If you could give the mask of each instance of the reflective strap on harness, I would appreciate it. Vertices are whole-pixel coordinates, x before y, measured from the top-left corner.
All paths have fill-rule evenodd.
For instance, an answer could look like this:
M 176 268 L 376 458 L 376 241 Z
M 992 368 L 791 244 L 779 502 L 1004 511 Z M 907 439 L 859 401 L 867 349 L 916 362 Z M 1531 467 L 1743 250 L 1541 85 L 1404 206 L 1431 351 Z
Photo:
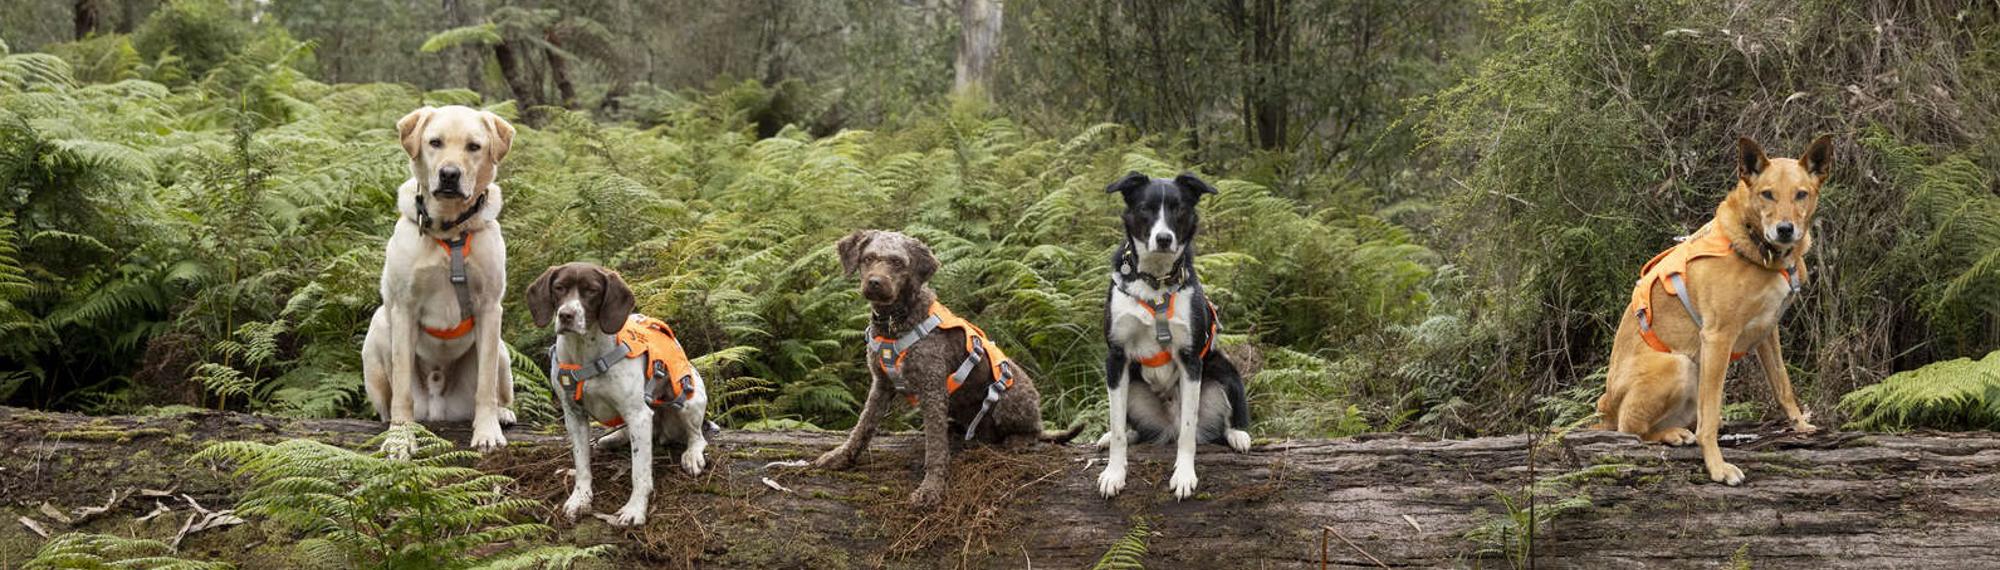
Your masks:
M 1682 274 L 1674 273 L 1667 276 L 1668 281 L 1673 288 L 1676 296 L 1686 310 L 1698 329 L 1706 327 L 1704 321 L 1692 304 L 1691 299 Z
M 990 381 L 980 409 L 968 424 L 962 440 L 968 441 L 972 440 L 978 426 L 994 405 L 1011 386 L 1015 375 L 1011 362 L 1002 362 L 999 367 L 1003 377 L 994 378 Z M 975 350 L 953 374 L 949 390 L 955 390 L 970 374 L 976 365 L 986 357 L 983 338 L 979 338 L 974 345 Z
M 435 240 L 449 253 L 450 279 L 455 291 L 462 320 L 451 329 L 441 329 L 423 328 L 424 332 L 439 339 L 448 340 L 460 338 L 471 331 L 474 323 L 472 295 L 470 291 L 466 268 L 465 258 L 469 255 L 469 240 L 472 232 L 468 231 L 451 241 L 443 240 Z
M 1173 306 L 1175 299 L 1175 293 L 1169 293 L 1160 304 L 1138 298 L 1154 317 L 1154 328 L 1156 340 L 1163 346 L 1170 346 L 1172 341 L 1170 322 L 1173 315 Z M 1164 312 L 1164 318 L 1160 315 Z
M 891 340 L 875 335 L 872 324 L 864 333 L 869 337 L 869 351 L 899 393 L 912 394 L 903 382 L 902 369 L 903 360 L 910 348 L 934 331 L 942 322 L 941 318 L 933 312 L 917 326 L 897 339 Z
M 551 348 L 551 368 L 552 376 L 565 392 L 572 393 L 572 400 L 580 403 L 584 382 L 609 370 L 612 366 L 625 359 L 630 350 L 629 346 L 622 341 L 615 344 L 612 349 L 593 359 L 580 363 L 561 363 L 556 359 L 554 347 Z

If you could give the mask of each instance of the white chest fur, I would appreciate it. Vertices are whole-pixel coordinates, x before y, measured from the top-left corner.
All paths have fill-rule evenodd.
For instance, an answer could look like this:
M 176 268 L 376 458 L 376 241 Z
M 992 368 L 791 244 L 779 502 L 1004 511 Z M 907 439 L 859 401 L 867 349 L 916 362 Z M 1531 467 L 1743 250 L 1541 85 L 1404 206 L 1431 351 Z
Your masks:
M 1154 358 L 1164 350 L 1170 355 L 1169 363 L 1161 366 L 1140 366 L 1141 375 L 1154 392 L 1170 396 L 1180 380 L 1180 353 L 1192 344 L 1190 319 L 1191 296 L 1184 293 L 1172 295 L 1167 308 L 1157 311 L 1151 310 L 1145 302 L 1114 287 L 1108 312 L 1110 316 L 1109 335 L 1113 342 L 1124 349 L 1128 357 L 1135 362 Z M 1166 318 L 1171 336 L 1171 341 L 1163 345 L 1157 337 L 1156 322 Z M 1153 291 L 1141 284 L 1132 284 L 1131 289 L 1138 295 L 1151 295 Z
M 1787 281 L 1783 277 L 1774 275 L 1769 284 L 1752 295 L 1753 300 L 1747 304 L 1758 309 L 1745 324 L 1742 335 L 1740 335 L 1732 352 L 1747 352 L 1779 326 L 1793 294 Z

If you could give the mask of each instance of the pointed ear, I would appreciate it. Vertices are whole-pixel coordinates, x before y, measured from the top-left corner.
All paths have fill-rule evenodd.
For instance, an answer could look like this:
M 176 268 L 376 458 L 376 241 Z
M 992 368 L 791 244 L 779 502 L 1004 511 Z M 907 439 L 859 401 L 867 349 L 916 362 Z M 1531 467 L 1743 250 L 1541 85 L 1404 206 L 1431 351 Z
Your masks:
M 1799 160 L 1807 170 L 1821 182 L 1829 175 L 1833 149 L 1832 135 L 1822 135 L 1809 144 Z
M 858 269 L 859 258 L 862 252 L 877 234 L 877 230 L 857 230 L 837 242 L 836 248 L 845 276 L 851 277 Z
M 487 127 L 494 137 L 487 146 L 488 151 L 492 154 L 494 163 L 502 162 L 511 149 L 511 144 L 516 131 L 510 123 L 498 115 L 491 112 L 482 111 L 483 119 Z
M 1118 180 L 1113 182 L 1106 187 L 1106 192 L 1124 194 L 1129 201 L 1131 191 L 1144 187 L 1151 179 L 1147 176 L 1137 171 L 1132 171 Z
M 597 271 L 602 282 L 602 287 L 595 314 L 600 330 L 605 334 L 616 334 L 621 330 L 636 306 L 636 301 L 633 293 L 617 272 L 599 267 Z
M 1769 164 L 1769 160 L 1762 148 L 1753 140 L 1747 137 L 1739 137 L 1737 142 L 1738 152 L 1738 177 L 1747 184 L 1764 170 Z
M 908 239 L 906 248 L 910 259 L 911 272 L 915 278 L 915 283 L 920 284 L 927 283 L 938 268 L 939 264 L 931 249 L 923 242 L 913 239 Z
M 1196 199 L 1205 194 L 1217 194 L 1216 189 L 1190 172 L 1183 172 L 1174 179 L 1174 183 L 1184 191 L 1192 193 Z
M 550 266 L 527 288 L 527 305 L 536 327 L 547 327 L 555 308 L 551 292 L 553 280 L 560 266 Z
M 400 141 L 407 154 L 413 158 L 417 156 L 422 142 L 420 138 L 423 126 L 433 115 L 435 111 L 434 107 L 425 106 L 411 112 L 398 120 L 397 125 Z

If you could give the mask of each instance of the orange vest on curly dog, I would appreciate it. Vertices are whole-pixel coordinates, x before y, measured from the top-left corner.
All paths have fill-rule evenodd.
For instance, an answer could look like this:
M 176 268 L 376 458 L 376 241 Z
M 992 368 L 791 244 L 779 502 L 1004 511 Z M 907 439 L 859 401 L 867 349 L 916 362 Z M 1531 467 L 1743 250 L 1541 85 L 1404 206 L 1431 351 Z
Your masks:
M 1688 272 L 1689 263 L 1697 259 L 1736 255 L 1725 233 L 1704 226 L 1682 243 L 1656 255 L 1642 269 L 1642 276 L 1636 283 L 1628 310 L 1633 312 L 1638 319 L 1641 337 L 1648 346 L 1659 352 L 1674 352 L 1652 329 L 1652 317 L 1655 313 L 1651 296 L 1656 283 L 1664 283 L 1669 295 L 1677 298 L 1687 311 L 1698 328 L 1702 325 L 1702 318 L 1695 310 L 1688 292 L 1687 280 L 1691 278 Z M 1799 288 L 1804 273 L 1795 267 L 1780 271 L 1794 292 Z M 1733 361 L 1743 358 L 1746 353 L 1732 353 L 1729 358 Z
M 890 338 L 876 335 L 871 324 L 868 330 L 870 358 L 879 366 L 898 391 L 903 393 L 914 406 L 917 402 L 917 393 L 907 388 L 903 381 L 903 367 L 905 358 L 914 345 L 938 329 L 961 329 L 964 333 L 964 347 L 968 356 L 946 377 L 947 396 L 956 392 L 976 368 L 982 364 L 990 370 L 992 381 L 981 409 L 966 428 L 965 439 L 971 439 L 977 426 L 1002 394 L 1013 387 L 1018 367 L 979 327 L 957 316 L 939 302 L 933 300 L 928 318 L 900 338 Z

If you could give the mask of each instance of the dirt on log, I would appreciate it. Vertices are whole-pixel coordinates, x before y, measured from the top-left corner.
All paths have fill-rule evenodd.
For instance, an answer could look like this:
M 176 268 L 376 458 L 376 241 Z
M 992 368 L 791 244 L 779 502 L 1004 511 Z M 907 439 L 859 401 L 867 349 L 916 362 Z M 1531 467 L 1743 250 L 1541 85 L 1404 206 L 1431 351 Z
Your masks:
M 837 443 L 838 433 L 725 431 L 710 447 L 711 471 L 689 478 L 667 455 L 656 462 L 657 484 L 649 524 L 641 530 L 614 529 L 593 518 L 572 525 L 553 513 L 567 493 L 568 451 L 560 434 L 516 429 L 509 449 L 484 456 L 479 467 L 516 478 L 515 494 L 540 501 L 564 542 L 618 545 L 616 559 L 594 567 L 813 568 L 1087 568 L 1143 521 L 1148 568 L 1476 567 L 1660 568 L 1749 566 L 1776 568 L 2000 568 L 2000 434 L 1761 434 L 1724 452 L 1750 476 L 1740 488 L 1709 484 L 1693 450 L 1644 445 L 1619 434 L 1585 430 L 1540 438 L 1523 436 L 1444 440 L 1404 434 L 1262 442 L 1248 455 L 1205 446 L 1197 458 L 1202 494 L 1176 503 L 1164 488 L 1171 452 L 1149 447 L 1138 451 L 1125 494 L 1107 502 L 1094 492 L 1102 454 L 1082 444 L 1019 450 L 971 449 L 957 457 L 952 497 L 943 509 L 913 510 L 903 502 L 918 480 L 916 438 L 903 433 L 882 437 L 851 471 L 828 472 L 768 464 L 812 457 Z M 184 461 L 210 441 L 302 437 L 355 447 L 382 428 L 376 421 L 298 420 L 230 413 L 103 418 L 0 407 L 0 568 L 14 568 L 42 543 L 18 518 L 34 518 L 52 533 L 80 530 L 170 540 L 192 511 L 185 500 L 218 510 L 234 506 L 237 483 L 209 466 Z M 256 521 L 192 534 L 180 545 L 183 557 L 234 561 L 242 568 L 289 567 L 291 535 Z M 599 510 L 622 504 L 629 474 L 626 454 L 600 451 L 595 460 Z M 138 489 L 172 490 L 171 499 L 131 494 L 108 512 L 65 524 L 46 515 L 42 504 L 68 513 Z M 1539 480 L 1535 516 L 1547 520 L 1532 539 L 1532 561 L 1519 558 L 1528 482 Z M 442 435 L 464 443 L 464 426 L 439 426 Z M 173 512 L 141 521 L 162 506 Z

